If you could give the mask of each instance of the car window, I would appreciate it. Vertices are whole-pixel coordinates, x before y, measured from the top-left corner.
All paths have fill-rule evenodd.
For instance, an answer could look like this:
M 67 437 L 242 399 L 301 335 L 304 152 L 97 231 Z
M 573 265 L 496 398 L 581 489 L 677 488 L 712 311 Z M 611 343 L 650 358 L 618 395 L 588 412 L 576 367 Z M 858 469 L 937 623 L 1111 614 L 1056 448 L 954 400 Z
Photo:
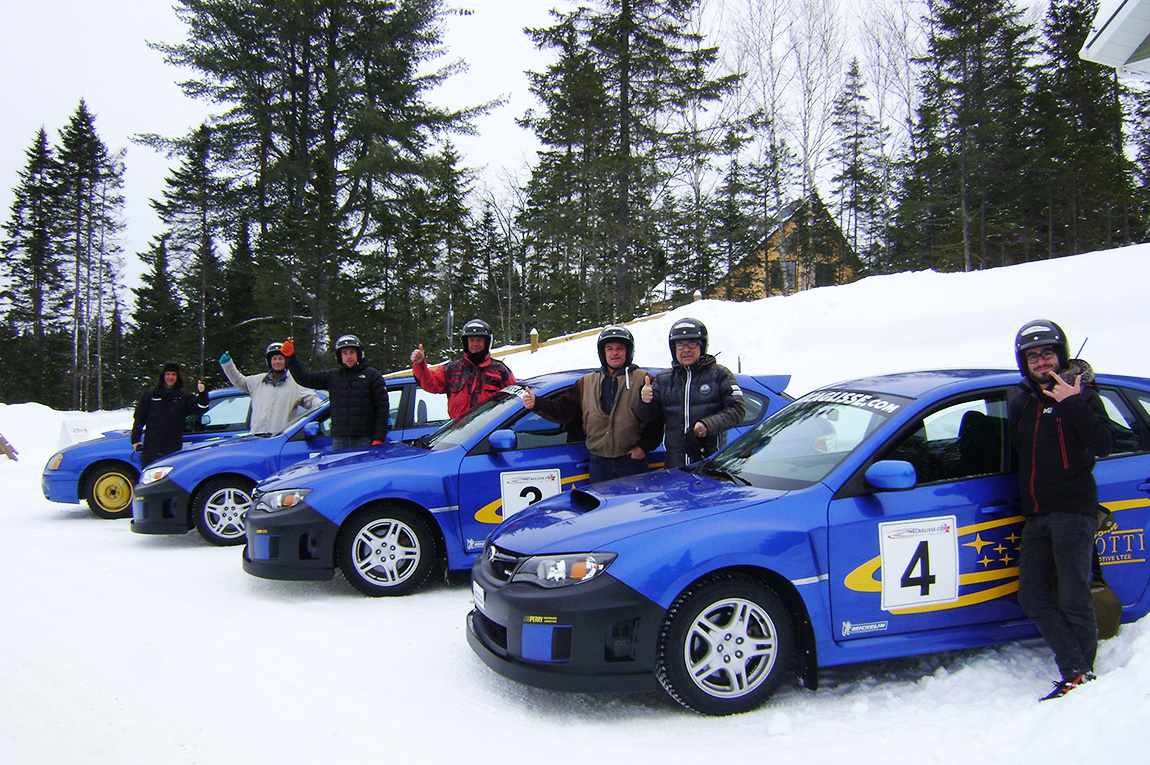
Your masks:
M 743 389 L 743 395 L 746 411 L 738 426 L 748 426 L 758 421 L 764 412 L 768 407 L 769 402 L 763 395 Z
M 1007 435 L 1008 407 L 1005 395 L 997 395 L 947 404 L 920 418 L 895 444 L 885 458 L 909 462 L 915 467 L 918 483 L 925 484 L 957 480 L 974 476 L 1012 471 L 1012 453 Z
M 1145 450 L 1137 420 L 1117 390 L 1104 388 L 1098 390 L 1106 412 L 1116 442 L 1112 454 L 1126 454 Z M 1137 403 L 1146 411 L 1150 403 L 1150 398 L 1141 394 L 1136 394 Z
M 447 409 L 447 396 L 442 394 L 432 394 L 414 385 L 415 404 L 414 408 L 413 423 L 415 427 L 420 427 L 444 423 L 450 419 Z
M 585 442 L 581 419 L 577 418 L 568 423 L 556 423 L 545 419 L 534 412 L 525 411 L 523 415 L 513 422 L 510 429 L 516 433 L 516 449 L 518 450 L 556 446 Z
M 250 406 L 250 398 L 244 395 L 215 398 L 210 401 L 208 410 L 199 416 L 190 415 L 186 418 L 185 433 L 235 432 L 247 430 Z

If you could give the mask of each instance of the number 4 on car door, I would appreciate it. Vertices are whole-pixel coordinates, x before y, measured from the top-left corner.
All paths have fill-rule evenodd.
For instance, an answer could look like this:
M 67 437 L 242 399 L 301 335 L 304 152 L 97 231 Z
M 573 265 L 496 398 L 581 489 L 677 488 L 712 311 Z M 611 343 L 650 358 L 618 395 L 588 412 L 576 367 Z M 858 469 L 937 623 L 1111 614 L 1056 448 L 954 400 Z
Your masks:
M 881 566 L 881 607 L 883 611 L 954 601 L 958 598 L 958 538 L 955 515 L 932 518 L 879 523 Z

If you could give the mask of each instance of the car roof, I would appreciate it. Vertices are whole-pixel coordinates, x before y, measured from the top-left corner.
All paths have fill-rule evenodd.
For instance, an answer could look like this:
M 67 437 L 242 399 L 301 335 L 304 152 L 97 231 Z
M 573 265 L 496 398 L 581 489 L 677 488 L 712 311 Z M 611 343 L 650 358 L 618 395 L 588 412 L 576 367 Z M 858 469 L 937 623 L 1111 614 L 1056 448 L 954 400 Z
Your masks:
M 916 399 L 946 389 L 954 393 L 960 392 L 964 389 L 1017 385 L 1022 381 L 1018 370 L 988 369 L 951 369 L 910 371 L 859 378 L 824 386 L 819 390 L 859 390 Z

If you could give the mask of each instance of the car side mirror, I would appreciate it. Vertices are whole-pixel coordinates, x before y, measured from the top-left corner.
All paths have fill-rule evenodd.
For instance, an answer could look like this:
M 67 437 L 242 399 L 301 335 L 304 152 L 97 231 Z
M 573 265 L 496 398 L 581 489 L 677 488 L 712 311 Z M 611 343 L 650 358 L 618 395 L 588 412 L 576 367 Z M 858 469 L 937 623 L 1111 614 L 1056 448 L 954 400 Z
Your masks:
M 306 439 L 313 439 L 321 436 L 319 424 L 313 421 L 305 424 L 303 428 L 303 434 Z
M 915 468 L 910 462 L 899 460 L 884 460 L 875 463 L 865 472 L 864 477 L 867 482 L 874 487 L 883 490 L 905 490 L 913 488 L 917 482 L 917 476 Z
M 517 444 L 517 438 L 516 433 L 508 429 L 501 429 L 494 432 L 488 437 L 488 442 L 494 451 L 507 451 L 515 449 Z

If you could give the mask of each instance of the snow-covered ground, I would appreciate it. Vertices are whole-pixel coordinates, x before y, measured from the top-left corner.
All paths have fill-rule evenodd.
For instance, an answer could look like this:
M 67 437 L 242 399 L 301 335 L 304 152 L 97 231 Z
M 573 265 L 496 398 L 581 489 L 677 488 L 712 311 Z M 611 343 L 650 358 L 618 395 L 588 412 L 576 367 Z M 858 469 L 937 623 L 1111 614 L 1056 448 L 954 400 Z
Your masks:
M 0 458 L 2 553 L 0 557 L 0 763 L 173 763 L 516 760 L 571 761 L 637 756 L 651 761 L 892 762 L 1144 762 L 1150 718 L 1150 618 L 1127 626 L 1099 648 L 1099 680 L 1056 702 L 1037 703 L 1056 673 L 1047 648 L 1037 642 L 826 670 L 818 692 L 786 687 L 758 712 L 722 719 L 697 717 L 656 695 L 604 696 L 544 692 L 512 683 L 487 670 L 468 648 L 463 631 L 471 596 L 465 584 L 437 584 L 405 599 L 367 599 L 343 583 L 270 582 L 243 573 L 238 548 L 212 548 L 198 538 L 131 535 L 126 521 L 99 521 L 82 506 L 48 503 L 38 487 L 42 465 L 75 428 L 101 429 L 129 424 L 129 413 L 59 413 L 35 404 L 0 405 L 0 430 L 20 452 L 19 463 Z M 675 317 L 694 316 L 706 321 L 721 362 L 749 373 L 791 373 L 793 396 L 839 379 L 872 373 L 929 367 L 1012 367 L 1012 335 L 1029 318 L 1054 318 L 1069 334 L 1074 350 L 1089 336 L 1083 356 L 1101 371 L 1150 376 L 1146 287 L 1150 273 L 1150 245 L 970 274 L 907 273 L 743 305 L 705 301 L 634 327 L 640 362 L 667 364 L 666 331 Z M 518 376 L 595 363 L 594 337 L 506 357 Z

